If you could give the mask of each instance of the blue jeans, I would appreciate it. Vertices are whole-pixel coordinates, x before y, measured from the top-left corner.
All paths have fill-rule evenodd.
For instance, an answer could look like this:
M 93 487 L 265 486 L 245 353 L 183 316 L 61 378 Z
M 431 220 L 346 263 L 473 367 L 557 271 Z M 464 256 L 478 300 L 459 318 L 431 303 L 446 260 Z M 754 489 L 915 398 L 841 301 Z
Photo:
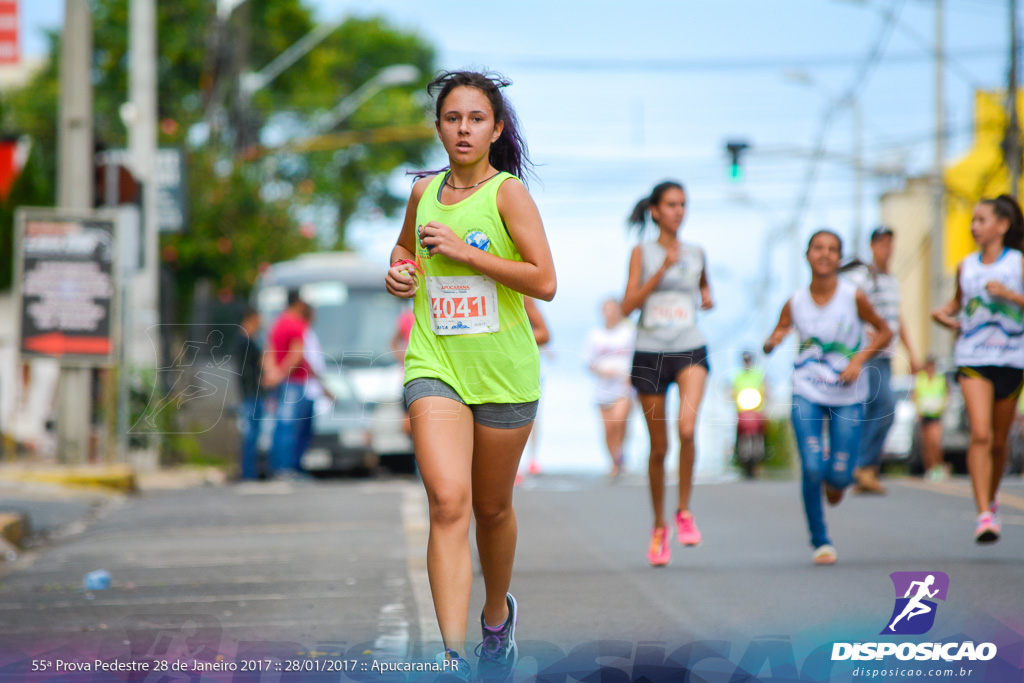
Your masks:
M 863 372 L 867 373 L 868 397 L 864 405 L 864 422 L 862 432 L 861 445 L 857 461 L 857 468 L 873 467 L 879 464 L 884 443 L 895 418 L 895 398 L 891 389 L 891 363 L 889 357 L 883 358 L 875 356 L 864 365 Z
M 258 466 L 258 443 L 261 422 L 263 418 L 264 402 L 262 397 L 257 395 L 243 397 L 238 409 L 238 414 L 241 442 L 241 479 L 257 479 L 259 475 Z
M 803 501 L 813 548 L 830 543 L 824 517 L 822 498 L 822 483 L 837 489 L 844 489 L 851 483 L 853 476 L 852 460 L 859 448 L 863 411 L 862 404 L 843 406 L 826 406 L 812 402 L 800 396 L 793 396 L 792 423 L 801 457 L 802 487 Z M 825 417 L 828 417 L 830 454 L 827 459 L 822 443 Z
M 312 442 L 314 421 L 313 416 L 315 408 L 314 401 L 306 399 L 299 423 L 300 427 L 297 446 L 294 456 L 293 466 L 296 471 L 302 471 L 301 461 L 302 456 L 308 449 Z
M 277 406 L 272 444 L 273 471 L 290 470 L 297 470 L 297 463 L 301 461 L 302 452 L 309 442 L 305 437 L 307 424 L 311 419 L 312 411 L 312 402 L 305 394 L 305 383 L 284 382 L 278 389 Z

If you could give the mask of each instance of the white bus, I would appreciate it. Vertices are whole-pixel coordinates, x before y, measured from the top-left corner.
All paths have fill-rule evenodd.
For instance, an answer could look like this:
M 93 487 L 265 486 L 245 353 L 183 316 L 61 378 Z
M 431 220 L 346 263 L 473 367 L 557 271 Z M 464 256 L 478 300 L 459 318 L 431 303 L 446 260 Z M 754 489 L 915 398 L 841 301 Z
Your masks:
M 391 347 L 398 317 L 407 303 L 387 293 L 384 282 L 387 266 L 369 262 L 350 252 L 329 252 L 304 255 L 291 261 L 274 264 L 260 276 L 253 294 L 255 306 L 261 313 L 265 329 L 269 330 L 286 304 L 288 291 L 295 290 L 315 311 L 313 328 L 320 341 L 328 371 L 324 380 L 336 400 L 319 399 L 314 407 L 313 439 L 302 460 L 303 469 L 311 473 L 371 469 L 380 461 L 395 469 L 410 471 L 414 467 L 412 441 L 403 430 L 404 406 L 402 400 L 403 369 Z

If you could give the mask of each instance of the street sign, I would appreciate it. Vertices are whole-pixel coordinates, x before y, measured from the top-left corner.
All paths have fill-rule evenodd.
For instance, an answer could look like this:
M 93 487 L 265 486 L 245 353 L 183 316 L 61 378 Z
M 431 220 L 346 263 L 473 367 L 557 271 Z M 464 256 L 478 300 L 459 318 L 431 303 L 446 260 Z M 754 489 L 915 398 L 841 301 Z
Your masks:
M 0 65 L 14 65 L 20 62 L 18 0 L 0 0 Z
M 19 208 L 16 213 L 16 287 L 19 299 L 19 347 L 22 357 L 54 357 L 66 365 L 77 366 L 110 365 L 114 357 L 116 285 L 116 263 L 118 259 L 117 213 L 109 211 L 70 211 L 40 208 Z
M 187 216 L 184 155 L 181 150 L 173 148 L 162 148 L 157 150 L 154 165 L 153 181 L 156 185 L 156 223 L 159 232 L 178 232 L 184 229 Z M 120 172 L 102 176 L 105 180 L 104 188 L 107 204 L 112 205 L 120 202 L 123 194 L 125 178 Z M 112 149 L 104 152 L 97 156 L 97 164 L 131 168 L 129 151 L 125 149 Z M 135 179 L 128 175 L 127 180 L 134 183 Z
M 156 203 L 157 226 L 160 232 L 179 232 L 185 227 L 185 199 L 183 154 L 180 150 L 172 148 L 162 148 L 157 151 L 155 163 Z

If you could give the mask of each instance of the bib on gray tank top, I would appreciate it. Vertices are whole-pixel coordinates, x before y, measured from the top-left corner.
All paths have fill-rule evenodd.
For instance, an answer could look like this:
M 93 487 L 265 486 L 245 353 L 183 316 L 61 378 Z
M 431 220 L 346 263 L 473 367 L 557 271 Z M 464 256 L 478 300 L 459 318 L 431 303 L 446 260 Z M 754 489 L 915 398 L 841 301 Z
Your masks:
M 706 344 L 705 338 L 695 324 L 700 294 L 700 279 L 705 267 L 704 251 L 699 246 L 679 242 L 679 260 L 666 271 L 655 289 L 643 304 L 637 331 L 636 350 L 650 352 L 677 352 L 693 350 Z M 642 263 L 642 281 L 647 282 L 663 265 L 667 251 L 655 241 L 641 243 Z

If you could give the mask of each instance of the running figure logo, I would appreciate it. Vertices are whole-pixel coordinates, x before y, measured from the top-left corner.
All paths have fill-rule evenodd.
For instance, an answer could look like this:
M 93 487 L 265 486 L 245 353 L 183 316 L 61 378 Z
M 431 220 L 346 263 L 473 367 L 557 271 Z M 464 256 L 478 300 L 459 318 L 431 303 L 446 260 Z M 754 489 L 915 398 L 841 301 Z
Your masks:
M 887 626 L 880 634 L 920 635 L 925 633 L 933 627 L 937 606 L 935 599 L 945 601 L 949 584 L 949 578 L 944 572 L 895 572 L 889 575 L 893 582 L 896 596 L 895 605 Z

